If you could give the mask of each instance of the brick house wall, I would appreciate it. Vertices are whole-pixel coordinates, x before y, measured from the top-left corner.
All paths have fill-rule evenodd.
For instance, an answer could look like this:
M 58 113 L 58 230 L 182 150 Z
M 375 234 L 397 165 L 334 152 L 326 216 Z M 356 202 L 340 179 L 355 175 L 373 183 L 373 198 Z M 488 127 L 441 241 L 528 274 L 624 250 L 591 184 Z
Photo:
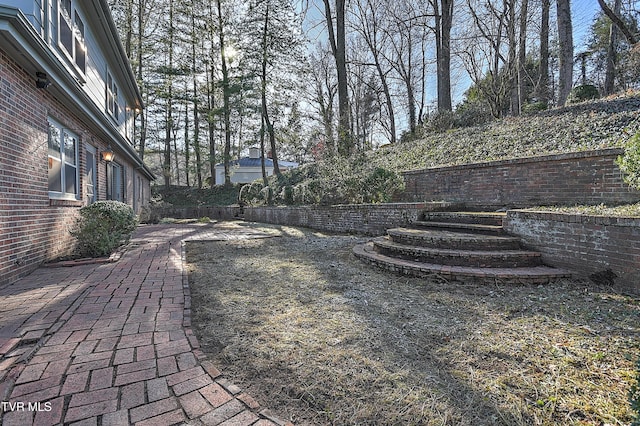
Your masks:
M 589 205 L 634 203 L 640 201 L 640 191 L 632 190 L 623 181 L 619 168 L 615 163 L 618 156 L 623 153 L 623 149 L 605 149 L 599 150 L 471 164 L 404 172 L 405 192 L 399 196 L 399 201 L 416 202 L 432 200 L 463 203 L 468 206 L 489 207 L 527 207 L 541 205 L 566 205 L 585 204 Z
M 608 269 L 612 270 L 618 277 L 615 281 L 638 292 L 640 280 L 640 218 L 624 218 L 530 211 L 508 211 L 504 226 L 506 231 L 521 238 L 525 245 L 542 253 L 543 261 L 550 265 L 566 268 L 585 276 Z
M 80 208 L 88 202 L 83 176 L 86 170 L 85 149 L 90 144 L 97 149 L 97 184 L 96 192 L 100 201 L 106 199 L 106 163 L 100 159 L 99 153 L 110 144 L 96 136 L 85 123 L 72 113 L 47 90 L 36 89 L 33 76 L 20 67 L 4 50 L 0 50 L 0 285 L 9 283 L 30 272 L 41 263 L 70 253 L 74 245 L 74 241 L 69 232 Z M 50 199 L 48 191 L 48 121 L 50 117 L 70 129 L 80 138 L 78 148 L 80 201 Z M 134 165 L 120 159 L 122 166 L 126 168 L 128 179 L 136 177 Z M 149 180 L 144 178 L 143 203 L 148 202 L 150 195 Z M 134 191 L 126 191 L 127 202 L 133 206 Z

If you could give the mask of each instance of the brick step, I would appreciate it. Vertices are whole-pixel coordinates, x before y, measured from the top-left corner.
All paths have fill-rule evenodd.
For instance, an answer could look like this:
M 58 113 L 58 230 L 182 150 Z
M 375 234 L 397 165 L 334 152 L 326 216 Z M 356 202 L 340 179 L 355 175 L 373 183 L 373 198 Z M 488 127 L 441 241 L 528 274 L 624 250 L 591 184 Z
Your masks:
M 501 226 L 504 218 L 506 217 L 506 213 L 502 212 L 425 212 L 423 216 L 423 221 L 447 222 L 452 223 L 460 223 L 479 224 Z
M 484 235 L 480 234 L 456 232 L 448 230 L 426 229 L 394 228 L 387 231 L 388 234 L 395 243 L 424 247 L 447 249 L 478 250 L 485 250 L 489 251 L 498 250 L 520 250 L 520 240 L 514 237 L 493 235 Z
M 487 224 L 465 223 L 444 222 L 426 221 L 417 221 L 412 224 L 413 225 L 420 228 L 439 229 L 444 229 L 459 232 L 471 232 L 489 235 L 502 235 L 504 232 L 502 225 L 491 225 Z
M 420 247 L 395 243 L 387 237 L 380 237 L 373 240 L 374 247 L 377 252 L 386 256 L 419 262 L 447 265 L 500 268 L 509 268 L 538 266 L 542 264 L 540 253 L 536 252 L 519 250 L 495 250 L 491 251 L 471 250 L 447 249 Z
M 436 275 L 449 279 L 459 281 L 467 281 L 471 280 L 486 283 L 523 284 L 545 284 L 555 280 L 572 277 L 568 271 L 544 266 L 517 268 L 485 268 L 458 266 L 442 265 L 419 262 L 391 257 L 376 252 L 373 242 L 369 242 L 354 247 L 353 252 L 355 256 L 366 262 L 390 271 L 412 276 L 427 277 Z

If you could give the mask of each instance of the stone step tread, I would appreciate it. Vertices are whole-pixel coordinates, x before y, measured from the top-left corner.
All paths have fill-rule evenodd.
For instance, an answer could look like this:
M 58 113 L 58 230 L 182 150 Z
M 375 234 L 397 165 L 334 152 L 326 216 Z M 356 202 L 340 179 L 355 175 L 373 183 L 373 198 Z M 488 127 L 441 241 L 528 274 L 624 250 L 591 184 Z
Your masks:
M 488 241 L 520 242 L 519 238 L 509 236 L 493 235 L 488 235 L 473 233 L 456 232 L 448 230 L 432 229 L 397 228 L 393 228 L 386 231 L 390 235 L 405 236 L 410 238 L 421 239 L 443 239 L 459 241 L 479 241 L 477 240 Z
M 474 223 L 450 222 L 422 221 L 415 221 L 413 225 L 425 228 L 433 228 L 456 229 L 474 231 L 488 232 L 495 233 L 499 233 L 503 232 L 503 227 L 500 225 L 494 225 Z
M 556 279 L 571 277 L 571 273 L 562 269 L 543 266 L 512 268 L 492 268 L 439 265 L 394 258 L 377 253 L 374 248 L 373 241 L 353 247 L 353 251 L 356 257 L 379 265 L 406 274 L 419 275 L 427 275 L 436 274 L 450 277 L 455 279 L 468 278 L 491 280 L 511 281 L 521 283 L 541 283 Z
M 381 246 L 385 248 L 403 250 L 410 250 L 416 253 L 425 254 L 435 254 L 449 256 L 458 256 L 462 257 L 467 256 L 504 257 L 533 257 L 537 258 L 542 257 L 540 253 L 535 251 L 521 250 L 513 250 L 509 249 L 501 250 L 468 250 L 452 249 L 425 247 L 407 245 L 391 241 L 388 237 L 384 236 L 382 237 L 378 237 L 373 240 L 374 245 Z
M 505 217 L 506 219 L 506 212 L 425 212 L 424 215 L 425 220 L 431 220 L 461 223 L 479 223 L 500 225 Z

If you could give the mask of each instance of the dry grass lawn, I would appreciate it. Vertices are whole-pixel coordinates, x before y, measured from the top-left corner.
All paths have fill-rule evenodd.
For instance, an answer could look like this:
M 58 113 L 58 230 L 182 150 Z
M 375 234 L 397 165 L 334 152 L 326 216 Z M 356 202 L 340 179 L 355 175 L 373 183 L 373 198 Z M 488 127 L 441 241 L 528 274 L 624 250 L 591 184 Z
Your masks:
M 598 287 L 586 281 L 565 281 L 543 286 L 482 285 L 398 276 L 363 264 L 350 253 L 353 245 L 364 240 L 360 237 L 328 235 L 303 229 L 250 224 L 274 235 L 273 239 L 189 243 L 187 247 L 195 331 L 204 350 L 222 371 L 266 407 L 300 425 L 628 425 L 633 416 L 627 393 L 636 376 L 634 364 L 640 356 L 640 297 L 620 294 L 613 288 Z

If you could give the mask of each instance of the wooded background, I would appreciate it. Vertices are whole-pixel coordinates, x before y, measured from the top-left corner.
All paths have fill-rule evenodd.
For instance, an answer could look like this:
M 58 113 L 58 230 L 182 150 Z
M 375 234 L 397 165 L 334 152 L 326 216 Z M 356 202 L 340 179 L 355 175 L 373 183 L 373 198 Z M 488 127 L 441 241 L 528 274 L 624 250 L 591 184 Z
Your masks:
M 259 146 L 264 156 L 272 156 L 276 170 L 279 157 L 302 163 L 333 155 L 345 156 L 414 138 L 441 121 L 470 125 L 509 115 L 516 115 L 566 104 L 573 87 L 592 89 L 598 96 L 637 87 L 640 77 L 637 60 L 638 2 L 633 0 L 598 0 L 602 10 L 594 19 L 588 35 L 587 50 L 575 52 L 570 0 L 394 0 L 250 0 L 110 0 L 110 6 L 145 100 L 146 109 L 137 116 L 135 144 L 141 156 L 157 167 L 163 184 L 202 187 L 230 182 L 229 162 L 243 155 L 249 146 Z M 215 182 L 214 164 L 225 163 L 225 182 Z M 469 86 L 462 99 L 451 98 L 453 84 Z

